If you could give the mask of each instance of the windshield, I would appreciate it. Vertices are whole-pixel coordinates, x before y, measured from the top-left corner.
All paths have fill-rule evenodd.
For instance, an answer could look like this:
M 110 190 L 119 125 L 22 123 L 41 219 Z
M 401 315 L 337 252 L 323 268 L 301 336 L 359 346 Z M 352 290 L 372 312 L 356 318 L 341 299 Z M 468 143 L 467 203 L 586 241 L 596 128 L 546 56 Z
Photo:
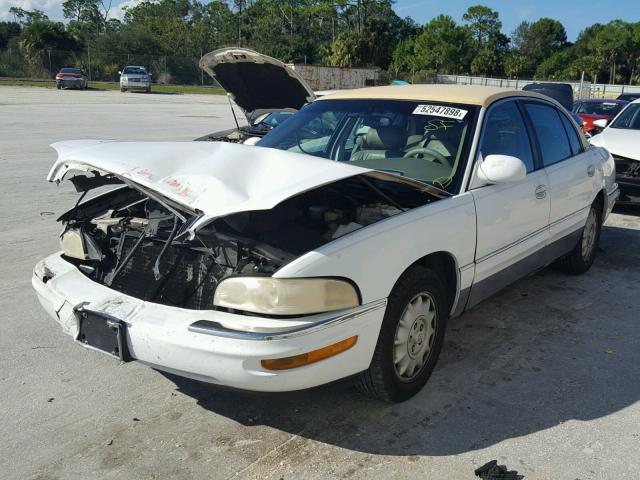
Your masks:
M 640 103 L 634 103 L 627 106 L 611 124 L 610 128 L 631 129 L 636 130 L 640 130 Z
M 579 104 L 575 109 L 575 113 L 582 114 L 596 115 L 607 116 L 614 116 L 621 110 L 624 105 L 619 103 L 613 102 L 584 102 Z
M 62 68 L 60 71 L 60 73 L 67 74 L 80 74 L 82 73 L 80 69 L 76 68 Z
M 259 118 L 255 125 L 260 126 L 275 128 L 291 116 L 295 112 L 284 111 L 280 112 L 273 112 L 268 114 L 262 118 Z
M 461 179 L 477 108 L 472 106 L 425 101 L 383 100 L 321 100 L 305 107 L 256 144 L 260 146 L 303 153 L 407 177 L 435 185 L 454 194 Z
M 123 74 L 144 75 L 148 74 L 147 73 L 145 69 L 138 67 L 126 67 L 123 72 Z

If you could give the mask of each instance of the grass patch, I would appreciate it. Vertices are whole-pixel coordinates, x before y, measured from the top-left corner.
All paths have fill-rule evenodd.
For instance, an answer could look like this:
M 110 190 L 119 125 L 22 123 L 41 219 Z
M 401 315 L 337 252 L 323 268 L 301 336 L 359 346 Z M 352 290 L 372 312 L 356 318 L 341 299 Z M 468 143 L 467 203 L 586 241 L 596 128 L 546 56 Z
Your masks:
M 207 94 L 224 95 L 225 91 L 218 87 L 183 85 L 152 85 L 152 92 L 170 93 L 177 94 Z M 52 89 L 56 88 L 55 81 L 51 80 L 33 80 L 11 79 L 0 79 L 0 86 L 13 86 L 36 87 L 48 88 Z M 119 83 L 115 82 L 89 82 L 88 90 L 119 90 Z

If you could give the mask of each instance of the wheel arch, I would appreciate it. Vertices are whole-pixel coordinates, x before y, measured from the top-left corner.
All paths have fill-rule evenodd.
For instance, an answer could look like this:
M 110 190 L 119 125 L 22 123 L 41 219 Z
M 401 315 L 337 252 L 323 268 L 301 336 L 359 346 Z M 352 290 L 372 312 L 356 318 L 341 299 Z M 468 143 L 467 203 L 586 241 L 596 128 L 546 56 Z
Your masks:
M 447 304 L 449 312 L 451 312 L 459 296 L 460 278 L 458 263 L 454 255 L 447 251 L 437 251 L 424 256 L 418 259 L 410 265 L 403 271 L 398 280 L 408 272 L 413 266 L 421 266 L 435 271 L 444 283 L 447 295 Z

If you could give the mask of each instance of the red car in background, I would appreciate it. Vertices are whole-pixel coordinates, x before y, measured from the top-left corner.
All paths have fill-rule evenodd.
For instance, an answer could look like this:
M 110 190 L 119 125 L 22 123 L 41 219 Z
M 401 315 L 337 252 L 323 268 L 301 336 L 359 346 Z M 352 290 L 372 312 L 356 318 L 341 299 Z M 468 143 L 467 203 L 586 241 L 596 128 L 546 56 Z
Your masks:
M 584 132 L 593 135 L 599 133 L 602 129 L 594 125 L 593 122 L 600 119 L 612 120 L 629 102 L 624 100 L 612 99 L 586 99 L 576 101 L 572 111 L 578 115 L 582 119 Z

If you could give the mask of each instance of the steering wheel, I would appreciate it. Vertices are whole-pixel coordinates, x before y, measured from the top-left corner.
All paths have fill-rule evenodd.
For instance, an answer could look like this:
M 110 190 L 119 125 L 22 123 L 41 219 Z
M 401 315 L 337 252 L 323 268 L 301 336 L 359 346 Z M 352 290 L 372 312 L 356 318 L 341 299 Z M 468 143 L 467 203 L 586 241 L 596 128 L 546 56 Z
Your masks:
M 451 167 L 450 163 L 442 154 L 435 150 L 431 148 L 425 147 L 413 147 L 403 155 L 403 158 L 408 158 L 412 157 L 416 158 L 420 158 L 419 155 L 428 155 L 433 157 L 435 161 L 447 167 Z

